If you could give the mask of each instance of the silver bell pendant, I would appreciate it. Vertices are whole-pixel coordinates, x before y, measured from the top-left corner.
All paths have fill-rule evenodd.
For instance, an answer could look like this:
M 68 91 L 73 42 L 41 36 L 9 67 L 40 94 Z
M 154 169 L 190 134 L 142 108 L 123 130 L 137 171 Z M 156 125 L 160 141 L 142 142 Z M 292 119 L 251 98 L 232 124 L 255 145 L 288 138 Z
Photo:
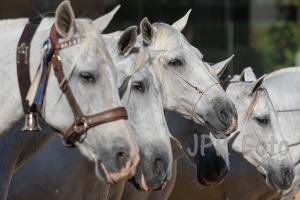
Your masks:
M 41 131 L 41 128 L 39 124 L 39 118 L 38 113 L 34 112 L 29 112 L 31 113 L 25 114 L 25 120 L 24 125 L 22 129 L 23 132 L 28 132 L 26 131 L 33 132 L 37 132 Z

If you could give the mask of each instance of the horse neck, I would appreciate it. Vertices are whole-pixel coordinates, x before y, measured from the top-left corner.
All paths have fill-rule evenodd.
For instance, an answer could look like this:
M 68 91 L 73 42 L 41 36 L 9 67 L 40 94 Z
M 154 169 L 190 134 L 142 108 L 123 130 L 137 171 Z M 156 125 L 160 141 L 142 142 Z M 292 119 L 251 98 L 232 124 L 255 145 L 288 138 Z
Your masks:
M 1 35 L 0 36 L 0 46 L 6 48 L 2 48 L 3 53 L 0 54 L 0 72 L 1 86 L 0 101 L 2 105 L 0 114 L 0 122 L 2 125 L 0 128 L 0 137 L 19 119 L 20 119 L 23 113 L 17 77 L 16 60 L 16 51 L 19 40 L 25 26 L 29 19 L 18 19 L 16 20 L 4 20 L 0 22 Z M 51 24 L 49 20 L 43 20 L 43 21 L 36 34 L 33 39 L 31 47 L 30 60 L 31 74 L 35 65 L 36 66 L 40 57 L 40 49 L 43 39 L 47 38 L 49 32 L 46 36 L 45 28 Z
M 200 147 L 202 134 L 208 134 L 209 133 L 207 129 L 203 126 L 195 123 L 191 120 L 187 119 L 183 117 L 179 114 L 175 112 L 171 111 L 166 111 L 165 115 L 169 130 L 172 136 L 176 138 L 180 143 L 184 149 L 185 152 L 180 151 L 179 153 L 177 148 L 176 150 L 175 148 L 175 155 L 174 159 L 177 160 L 181 158 L 182 158 L 181 153 L 189 152 L 188 148 L 192 154 L 198 153 L 196 151 L 200 151 L 199 147 Z M 191 155 L 187 155 L 188 159 L 193 163 L 193 156 Z
M 1 31 L 0 40 L 0 45 L 7 48 L 3 49 L 4 53 L 0 54 L 1 62 L 2 66 L 0 68 L 1 76 L 5 77 L 4 81 L 8 79 L 7 73 L 13 74 L 11 78 L 13 79 L 7 81 L 14 81 L 15 84 L 18 85 L 17 79 L 16 66 L 16 51 L 18 43 L 25 26 L 29 19 L 24 18 L 22 19 L 10 20 L 6 20 L 0 21 L 0 27 Z M 43 43 L 49 36 L 51 27 L 53 23 L 54 19 L 52 17 L 43 19 L 36 32 L 32 40 L 30 48 L 31 49 L 30 54 L 30 70 L 32 74 L 36 66 L 40 60 L 40 50 Z
M 175 112 L 171 111 L 166 111 L 165 116 L 170 133 L 177 139 L 182 143 L 186 143 L 187 140 L 189 135 L 192 135 L 193 127 L 194 123 L 190 120 L 187 119 L 183 117 L 179 114 Z M 181 121 L 180 122 L 180 123 L 177 122 Z

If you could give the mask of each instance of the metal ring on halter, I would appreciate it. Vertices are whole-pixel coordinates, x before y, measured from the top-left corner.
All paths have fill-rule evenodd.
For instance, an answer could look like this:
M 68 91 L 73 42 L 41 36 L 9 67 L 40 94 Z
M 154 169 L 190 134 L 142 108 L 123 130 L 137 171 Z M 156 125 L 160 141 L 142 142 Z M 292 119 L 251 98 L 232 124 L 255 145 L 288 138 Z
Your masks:
M 86 118 L 84 117 L 82 117 L 79 122 L 74 125 L 74 129 L 76 133 L 82 134 L 86 132 L 88 128 L 88 122 Z
M 54 55 L 53 53 L 52 58 L 57 60 L 60 61 L 61 61 L 61 59 L 59 55 L 55 54 Z

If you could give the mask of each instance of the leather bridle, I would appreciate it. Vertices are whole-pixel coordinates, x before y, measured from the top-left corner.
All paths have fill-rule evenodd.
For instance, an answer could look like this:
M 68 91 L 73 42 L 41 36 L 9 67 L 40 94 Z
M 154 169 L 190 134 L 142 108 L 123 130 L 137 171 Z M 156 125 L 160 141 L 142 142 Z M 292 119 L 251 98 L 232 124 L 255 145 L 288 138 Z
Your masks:
M 63 65 L 60 58 L 59 53 L 60 50 L 80 43 L 81 38 L 71 38 L 70 40 L 59 43 L 58 38 L 58 34 L 54 25 L 53 25 L 51 29 L 49 40 L 50 44 L 49 55 L 49 59 L 47 63 L 47 71 L 46 77 L 43 84 L 44 90 L 46 90 L 47 82 L 50 73 L 51 66 L 53 66 L 53 69 L 61 90 L 65 96 L 71 109 L 74 116 L 74 121 L 70 128 L 64 133 L 62 133 L 66 144 L 71 147 L 75 147 L 75 142 L 81 142 L 81 137 L 86 134 L 88 130 L 99 125 L 121 119 L 127 120 L 128 116 L 125 107 L 118 107 L 99 113 L 92 115 L 84 115 L 80 108 L 80 107 L 74 96 L 70 87 L 67 81 L 65 81 L 65 76 L 63 70 Z M 23 81 L 31 81 L 27 80 L 28 76 L 22 77 L 18 69 L 19 83 L 20 91 L 24 91 L 23 85 Z M 28 113 L 28 101 L 24 99 L 24 95 L 21 95 L 25 114 Z M 29 65 L 29 64 L 23 63 L 24 67 L 28 68 L 22 70 L 29 71 Z M 28 23 L 24 30 L 23 35 L 26 31 L 26 27 L 31 25 Z M 46 93 L 43 91 L 43 95 Z
M 64 71 L 63 73 L 62 63 L 59 56 L 59 52 L 62 48 L 58 41 L 58 37 L 56 29 L 54 24 L 51 29 L 50 35 L 50 39 L 53 44 L 54 49 L 53 50 L 52 61 L 48 64 L 52 64 L 57 80 L 60 85 L 60 88 L 65 95 L 69 104 L 71 108 L 75 119 L 73 125 L 68 129 L 64 135 L 64 137 L 67 143 L 73 143 L 79 140 L 81 136 L 87 132 L 87 130 L 96 126 L 121 119 L 126 119 L 128 118 L 126 110 L 124 107 L 118 107 L 96 114 L 88 116 L 85 116 L 82 112 L 75 98 L 67 81 L 63 81 L 65 80 Z M 70 39 L 70 45 L 74 44 Z M 65 48 L 69 47 L 67 44 Z

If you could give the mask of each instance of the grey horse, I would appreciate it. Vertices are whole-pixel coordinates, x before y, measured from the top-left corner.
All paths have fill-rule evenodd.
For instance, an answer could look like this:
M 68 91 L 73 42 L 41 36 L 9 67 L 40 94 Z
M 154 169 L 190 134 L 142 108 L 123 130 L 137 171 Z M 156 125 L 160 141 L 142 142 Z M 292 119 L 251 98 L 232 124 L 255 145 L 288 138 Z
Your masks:
M 101 17 L 93 21 L 86 19 L 75 19 L 74 13 L 69 1 L 63 1 L 57 9 L 55 18 L 47 18 L 43 19 L 33 38 L 31 45 L 30 57 L 31 69 L 31 77 L 33 77 L 34 67 L 41 61 L 40 49 L 44 41 L 48 39 L 51 26 L 54 25 L 58 33 L 61 38 L 61 42 L 74 38 L 84 37 L 80 43 L 60 51 L 60 55 L 66 77 L 72 91 L 82 111 L 86 115 L 92 115 L 121 105 L 116 82 L 115 68 L 104 44 L 101 33 L 109 23 L 111 18 Z M 29 136 L 14 137 L 7 133 L 14 123 L 22 118 L 22 105 L 19 90 L 16 68 L 16 56 L 17 44 L 21 34 L 28 19 L 17 19 L 15 20 L 3 20 L 0 22 L 1 32 L 0 40 L 1 46 L 7 46 L 5 56 L 1 56 L 1 77 L 3 89 L 0 94 L 2 101 L 0 120 L 1 153 L 0 166 L 1 171 L 0 182 L 0 199 L 6 199 L 6 195 L 11 176 L 16 166 L 20 164 L 23 157 L 29 156 L 22 151 L 27 151 L 25 144 L 39 142 L 41 138 L 31 142 Z M 135 168 L 139 159 L 138 150 L 137 146 L 134 142 L 131 128 L 126 120 L 119 120 L 97 126 L 89 130 L 84 140 L 75 144 L 79 148 L 81 153 L 94 162 L 97 167 L 105 168 L 107 177 L 111 177 L 108 181 L 117 181 L 134 173 Z M 52 70 L 51 71 L 49 78 L 45 100 L 43 116 L 47 124 L 54 128 L 61 133 L 65 133 L 69 127 L 73 124 L 74 117 L 70 107 L 66 99 L 61 90 Z M 120 152 L 126 154 L 128 159 L 124 165 L 119 163 L 119 158 Z M 103 155 L 116 158 L 115 160 L 107 159 Z M 9 139 L 4 141 L 5 134 Z M 34 150 L 30 146 L 29 151 Z M 106 179 L 105 177 L 100 176 L 99 178 Z
M 280 125 L 284 135 L 283 139 L 281 144 L 285 144 L 285 141 L 288 141 L 290 146 L 290 150 L 295 166 L 295 178 L 291 186 L 293 171 L 287 168 L 288 160 L 281 164 L 283 167 L 280 174 L 280 171 L 274 174 L 274 176 L 281 175 L 282 188 L 280 185 L 274 186 L 274 180 L 272 186 L 269 181 L 267 185 L 266 180 L 266 175 L 259 172 L 255 164 L 248 161 L 243 155 L 231 148 L 230 149 L 230 156 L 231 170 L 226 180 L 219 186 L 205 189 L 193 184 L 193 187 L 188 187 L 189 184 L 183 185 L 184 181 L 188 181 L 183 172 L 192 168 L 184 161 L 180 163 L 179 177 L 172 195 L 171 198 L 174 199 L 180 198 L 180 193 L 191 194 L 190 199 L 200 199 L 219 200 L 229 199 L 233 200 L 242 199 L 260 200 L 265 199 L 271 200 L 272 199 L 294 199 L 296 193 L 299 189 L 299 184 L 297 160 L 299 160 L 299 148 L 297 136 L 297 123 L 295 123 L 297 120 L 297 98 L 290 98 L 297 94 L 297 87 L 289 87 L 287 88 L 285 84 L 280 84 L 279 80 L 283 80 L 288 85 L 292 85 L 296 86 L 299 80 L 296 78 L 300 71 L 299 68 L 291 68 L 272 73 L 266 77 L 262 84 L 264 88 L 268 91 L 269 97 L 278 116 L 278 122 Z M 235 76 L 231 81 L 239 81 L 241 80 L 250 82 L 255 80 L 256 78 L 251 68 L 246 68 L 240 76 Z M 289 185 L 291 189 L 285 190 L 277 190 L 276 188 L 286 189 Z M 274 167 L 278 166 L 278 163 L 273 163 Z M 280 141 L 277 140 L 279 145 Z M 289 137 L 284 136 L 289 135 Z

